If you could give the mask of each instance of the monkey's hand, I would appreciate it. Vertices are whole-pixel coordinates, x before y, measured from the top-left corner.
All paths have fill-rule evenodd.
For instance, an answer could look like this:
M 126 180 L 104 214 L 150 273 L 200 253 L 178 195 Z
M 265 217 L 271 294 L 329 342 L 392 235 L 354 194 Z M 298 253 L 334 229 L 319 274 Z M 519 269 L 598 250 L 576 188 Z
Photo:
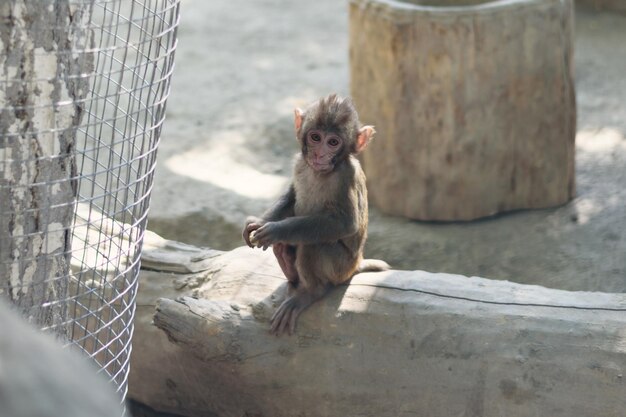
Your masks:
M 261 219 L 253 216 L 247 218 L 242 234 L 245 242 L 248 246 L 252 248 L 256 247 L 260 247 L 256 238 L 256 236 L 251 236 L 255 231 L 262 227 L 266 223 Z
M 279 243 L 278 236 L 278 226 L 277 222 L 265 222 L 262 226 L 255 230 L 254 238 L 254 242 L 257 247 L 261 247 L 264 251 L 270 246 L 275 243 Z

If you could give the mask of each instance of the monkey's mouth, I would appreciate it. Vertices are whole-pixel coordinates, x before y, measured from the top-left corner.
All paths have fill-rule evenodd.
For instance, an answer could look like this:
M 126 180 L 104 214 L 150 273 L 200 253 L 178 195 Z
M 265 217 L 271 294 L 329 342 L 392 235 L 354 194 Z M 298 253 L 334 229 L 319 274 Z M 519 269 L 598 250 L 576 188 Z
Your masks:
M 310 162 L 309 160 L 309 165 L 317 172 L 325 173 L 333 170 L 334 166 L 332 163 L 328 162 L 319 162 L 311 160 Z

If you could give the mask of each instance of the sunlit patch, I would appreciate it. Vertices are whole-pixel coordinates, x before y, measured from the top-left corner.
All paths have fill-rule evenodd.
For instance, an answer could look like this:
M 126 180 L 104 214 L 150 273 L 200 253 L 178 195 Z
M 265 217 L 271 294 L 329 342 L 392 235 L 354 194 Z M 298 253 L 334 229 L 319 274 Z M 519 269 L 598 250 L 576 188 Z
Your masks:
M 616 348 L 616 351 L 620 353 L 626 353 L 626 329 L 621 330 L 617 338 Z
M 288 96 L 278 101 L 275 105 L 276 112 L 282 114 L 292 114 L 294 108 L 298 107 L 304 109 L 311 103 L 316 100 L 319 99 L 318 95 L 314 90 L 310 88 L 300 92 L 301 94 L 297 96 Z
M 619 130 L 611 128 L 601 128 L 603 129 L 586 130 L 582 130 L 577 133 L 576 140 L 576 145 L 579 150 L 595 153 L 609 152 L 617 148 L 622 148 L 626 149 L 626 140 L 623 135 Z
M 381 272 L 376 272 L 372 273 L 368 272 L 356 275 L 349 284 L 347 290 L 344 294 L 338 309 L 338 313 L 347 312 L 362 313 L 369 310 L 371 300 L 376 299 L 376 293 L 382 289 L 371 282 L 383 282 L 385 278 L 393 274 L 393 271 L 385 271 Z
M 279 194 L 286 187 L 288 178 L 284 176 L 264 173 L 249 164 L 234 159 L 231 153 L 232 141 L 236 141 L 241 138 L 229 138 L 231 144 L 216 144 L 207 149 L 198 149 L 175 155 L 165 161 L 165 165 L 175 174 L 211 184 L 234 192 L 247 198 L 270 198 Z
M 591 199 L 585 198 L 575 200 L 572 204 L 577 216 L 577 223 L 581 224 L 585 224 L 595 215 L 602 211 L 602 207 L 598 203 Z
M 276 68 L 276 64 L 275 60 L 268 58 L 258 58 L 252 62 L 252 64 L 255 68 L 263 70 L 271 70 Z
M 339 306 L 338 311 L 349 311 L 357 313 L 361 313 L 367 311 L 369 304 L 368 300 L 372 300 L 378 288 L 372 286 L 372 287 L 361 286 L 355 285 L 356 286 L 349 287 L 343 297 Z

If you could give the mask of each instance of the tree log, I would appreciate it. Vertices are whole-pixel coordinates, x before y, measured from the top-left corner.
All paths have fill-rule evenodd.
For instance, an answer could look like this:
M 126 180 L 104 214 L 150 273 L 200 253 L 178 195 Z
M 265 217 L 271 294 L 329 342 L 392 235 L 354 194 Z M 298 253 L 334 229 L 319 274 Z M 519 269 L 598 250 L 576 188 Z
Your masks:
M 0 77 L 5 88 L 0 89 L 2 108 L 0 119 L 0 293 L 17 305 L 29 320 L 41 327 L 53 327 L 62 336 L 65 331 L 60 324 L 67 321 L 67 303 L 53 302 L 67 299 L 71 249 L 71 231 L 76 195 L 77 168 L 74 155 L 76 130 L 83 113 L 83 100 L 88 91 L 87 80 L 82 76 L 88 69 L 93 55 L 85 52 L 91 40 L 91 32 L 86 29 L 93 8 L 89 2 L 71 4 L 67 0 L 55 2 L 30 2 L 22 0 L 11 0 L 0 3 L 0 15 L 5 29 L 0 36 Z
M 128 396 L 157 410 L 189 416 L 334 416 L 502 416 L 617 416 L 625 409 L 624 378 L 626 363 L 626 294 L 570 292 L 473 277 L 417 271 L 392 271 L 356 275 L 349 285 L 340 286 L 302 314 L 295 336 L 275 338 L 269 334 L 269 318 L 285 294 L 286 282 L 272 254 L 244 247 L 225 253 L 199 249 L 195 250 L 206 271 L 180 274 L 142 270 Z M 183 263 L 192 263 L 189 248 L 180 257 Z
M 368 180 L 368 190 L 373 203 L 383 212 L 415 219 L 445 221 L 474 219 L 516 209 L 553 207 L 569 201 L 574 195 L 574 143 L 576 128 L 576 112 L 572 57 L 573 7 L 571 0 L 519 0 L 511 1 L 455 0 L 436 1 L 352 0 L 350 10 L 350 50 L 351 90 L 362 121 L 376 125 L 378 140 L 361 157 Z

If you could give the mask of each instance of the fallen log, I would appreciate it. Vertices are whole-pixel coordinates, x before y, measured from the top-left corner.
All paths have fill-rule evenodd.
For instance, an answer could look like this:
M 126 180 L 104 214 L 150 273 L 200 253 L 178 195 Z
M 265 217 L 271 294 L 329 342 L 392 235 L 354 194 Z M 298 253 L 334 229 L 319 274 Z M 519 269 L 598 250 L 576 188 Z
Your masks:
M 157 410 L 189 416 L 394 416 L 592 416 L 618 416 L 626 407 L 624 374 L 626 363 L 626 295 L 564 291 L 471 277 L 415 271 L 392 271 L 360 274 L 303 313 L 295 335 L 276 338 L 269 334 L 269 317 L 285 295 L 285 281 L 271 253 L 245 248 L 224 252 L 186 248 L 180 260 L 188 266 L 164 269 L 189 271 L 185 273 L 142 271 L 130 379 L 130 397 Z M 193 259 L 203 263 L 204 271 L 194 273 Z

